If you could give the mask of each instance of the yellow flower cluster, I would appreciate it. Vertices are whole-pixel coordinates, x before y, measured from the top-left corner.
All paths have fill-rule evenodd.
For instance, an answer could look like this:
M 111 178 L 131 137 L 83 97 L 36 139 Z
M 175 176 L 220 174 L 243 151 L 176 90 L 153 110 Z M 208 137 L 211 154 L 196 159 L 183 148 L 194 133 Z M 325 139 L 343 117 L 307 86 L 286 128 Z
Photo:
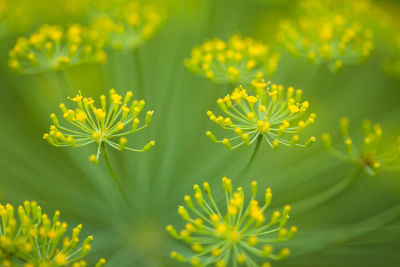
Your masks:
M 262 43 L 251 38 L 243 38 L 238 35 L 234 35 L 226 42 L 217 38 L 205 42 L 201 45 L 194 48 L 191 53 L 191 57 L 185 60 L 185 66 L 192 72 L 204 76 L 213 82 L 224 84 L 234 84 L 238 83 L 245 84 L 249 84 L 253 79 L 259 75 L 264 76 L 270 76 L 275 72 L 280 58 L 280 54 L 272 51 L 270 47 Z
M 310 114 L 306 120 L 300 120 L 305 114 L 309 106 L 309 102 L 305 101 L 301 102 L 302 96 L 302 90 L 290 87 L 285 90 L 283 86 L 259 81 L 261 82 L 254 82 L 252 86 L 256 89 L 257 95 L 249 95 L 244 88 L 236 88 L 233 93 L 217 100 L 217 102 L 221 110 L 228 117 L 216 116 L 212 111 L 207 111 L 207 114 L 211 120 L 222 127 L 235 133 L 235 137 L 217 140 L 214 134 L 210 131 L 205 132 L 211 141 L 222 144 L 229 149 L 234 149 L 244 144 L 250 145 L 258 139 L 264 138 L 270 147 L 277 149 L 279 145 L 307 147 L 311 145 L 315 142 L 315 137 L 310 137 L 304 144 L 299 144 L 299 133 L 306 128 L 313 124 L 316 117 L 314 113 Z M 285 139 L 285 134 L 292 135 L 291 139 Z
M 146 112 L 145 120 L 142 126 L 139 126 L 140 122 L 138 117 L 142 111 L 145 105 L 144 99 L 139 101 L 135 100 L 130 104 L 133 94 L 130 90 L 127 92 L 124 98 L 111 89 L 109 96 L 109 104 L 107 107 L 107 98 L 104 94 L 100 96 L 101 108 L 94 107 L 94 100 L 91 98 L 83 97 L 80 93 L 70 99 L 77 105 L 77 109 L 68 109 L 64 104 L 60 104 L 60 108 L 63 113 L 64 120 L 73 126 L 73 129 L 62 126 L 55 114 L 51 114 L 50 116 L 54 124 L 50 126 L 50 131 L 42 137 L 52 145 L 59 147 L 64 147 L 68 146 L 79 147 L 87 145 L 96 142 L 98 146 L 97 154 L 90 157 L 90 160 L 95 163 L 98 159 L 101 152 L 102 147 L 106 144 L 113 148 L 120 150 L 127 150 L 137 152 L 144 152 L 149 150 L 155 145 L 155 141 L 151 141 L 139 150 L 126 147 L 127 140 L 124 136 L 137 132 L 147 127 L 151 122 L 153 111 Z M 119 144 L 110 140 L 115 138 L 119 138 Z
M 107 45 L 108 45 L 117 50 L 132 50 L 138 47 L 143 43 L 152 38 L 162 25 L 165 20 L 165 14 L 164 10 L 148 4 L 144 5 L 136 1 L 134 2 L 128 2 L 122 5 L 119 5 L 110 11 L 99 16 L 93 21 L 92 26 L 98 31 L 107 34 Z
M 364 120 L 363 125 L 364 138 L 362 142 L 362 148 L 358 149 L 353 146 L 353 140 L 349 134 L 349 120 L 343 117 L 340 121 L 340 128 L 345 147 L 345 153 L 339 151 L 333 148 L 330 135 L 326 133 L 322 136 L 323 141 L 327 149 L 331 154 L 340 159 L 356 165 L 364 169 L 369 174 L 373 176 L 376 175 L 377 171 L 380 169 L 392 171 L 400 171 L 400 136 L 394 146 L 392 144 L 392 150 L 381 153 L 377 150 L 379 149 L 382 137 L 382 130 L 379 124 L 372 125 L 369 120 Z
M 56 211 L 52 218 L 42 212 L 41 207 L 35 202 L 25 202 L 15 211 L 13 205 L 7 204 L 4 206 L 0 204 L 0 215 L 1 219 L 0 228 L 0 260 L 1 266 L 23 266 L 18 264 L 24 263 L 24 267 L 53 267 L 62 266 L 83 267 L 87 266 L 86 262 L 82 259 L 91 251 L 92 236 L 87 237 L 82 243 L 79 237 L 83 225 L 79 225 L 73 229 L 70 237 L 64 237 L 68 229 L 66 222 L 60 222 L 60 212 Z M 105 263 L 105 259 L 100 259 L 95 267 L 102 267 Z
M 297 233 L 297 227 L 285 228 L 287 222 L 289 218 L 290 206 L 285 206 L 282 212 L 276 211 L 272 213 L 271 219 L 267 220 L 264 213 L 270 204 L 272 196 L 271 190 L 267 188 L 265 192 L 265 203 L 261 206 L 255 198 L 257 191 L 257 182 L 253 181 L 251 185 L 252 196 L 247 205 L 243 188 L 232 189 L 232 181 L 225 177 L 221 179 L 226 198 L 225 210 L 218 206 L 212 196 L 211 189 L 207 181 L 203 185 L 204 193 L 198 185 L 194 185 L 194 196 L 197 207 L 189 195 L 185 195 L 184 199 L 189 211 L 181 205 L 178 209 L 178 213 L 186 223 L 185 228 L 178 233 L 173 226 L 168 225 L 167 230 L 172 237 L 182 240 L 191 245 L 194 255 L 186 257 L 176 252 L 172 252 L 171 256 L 178 261 L 189 262 L 194 266 L 208 266 L 212 264 L 219 267 L 243 265 L 248 266 L 261 266 L 255 263 L 266 259 L 279 260 L 286 258 L 290 252 L 289 248 L 284 248 L 277 253 L 273 253 L 273 247 L 270 243 L 282 242 L 290 239 Z M 269 261 L 263 263 L 261 267 L 270 267 Z
M 344 64 L 358 64 L 363 62 L 368 59 L 374 48 L 373 31 L 349 14 L 345 13 L 342 8 L 335 8 L 339 5 L 334 1 L 304 0 L 300 2 L 298 18 L 292 19 L 285 19 L 280 22 L 277 34 L 277 39 L 292 55 L 307 58 L 313 63 L 318 64 L 326 64 L 331 71 L 336 72 L 340 70 Z
M 9 67 L 14 70 L 26 74 L 31 74 L 56 70 L 62 70 L 70 66 L 88 63 L 103 63 L 108 59 L 103 49 L 104 44 L 104 40 L 101 33 L 91 28 L 84 27 L 78 24 L 75 24 L 66 29 L 61 26 L 47 25 L 42 26 L 38 31 L 30 35 L 28 38 L 20 37 L 13 48 L 9 53 Z

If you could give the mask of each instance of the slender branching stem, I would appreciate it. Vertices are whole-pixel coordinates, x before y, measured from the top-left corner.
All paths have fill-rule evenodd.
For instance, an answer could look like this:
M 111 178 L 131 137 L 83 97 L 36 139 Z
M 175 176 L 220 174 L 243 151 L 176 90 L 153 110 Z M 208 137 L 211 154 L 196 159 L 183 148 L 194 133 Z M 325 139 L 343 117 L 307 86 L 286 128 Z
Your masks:
M 106 162 L 106 164 L 110 174 L 113 181 L 117 187 L 119 191 L 127 205 L 130 205 L 130 202 L 128 197 L 123 187 L 114 170 L 113 169 L 108 153 L 105 145 L 104 142 L 103 142 L 101 146 L 102 150 L 102 153 Z
M 61 86 L 63 91 L 63 95 L 68 95 L 69 93 L 71 97 L 74 96 L 74 92 L 72 88 L 64 70 L 57 70 L 56 72 L 58 80 Z
M 355 181 L 355 179 L 359 177 L 362 171 L 362 167 L 357 166 L 343 179 L 328 189 L 311 197 L 294 204 L 293 205 L 293 209 L 296 213 L 300 213 L 311 209 L 319 206 L 333 199 L 339 195 Z
M 242 180 L 244 176 L 251 166 L 253 162 L 261 144 L 262 139 L 262 135 L 259 135 L 257 138 L 256 143 L 253 150 L 247 163 L 237 177 L 238 182 Z
M 320 78 L 321 80 L 321 77 L 323 74 L 325 70 L 325 66 L 320 64 L 316 66 L 314 71 L 312 75 L 308 81 L 307 85 L 305 86 L 305 90 L 307 90 L 309 92 L 314 90 L 315 85 Z
M 342 244 L 349 241 L 363 236 L 370 232 L 372 232 L 382 228 L 385 225 L 389 223 L 399 217 L 400 211 L 400 204 L 397 204 L 386 210 L 378 214 L 356 223 L 349 226 L 343 227 L 339 232 L 337 231 L 334 232 L 334 236 L 330 236 L 330 242 L 328 242 L 324 245 L 315 247 L 310 250 L 304 252 L 304 254 L 308 254 L 315 253 L 325 250 L 332 246 L 336 246 L 338 244 Z
M 139 50 L 137 47 L 133 52 L 134 61 L 136 72 L 136 84 L 137 88 L 136 89 L 138 93 L 139 91 L 139 97 L 144 98 L 145 98 L 145 93 L 143 77 L 142 63 L 140 59 L 140 55 Z

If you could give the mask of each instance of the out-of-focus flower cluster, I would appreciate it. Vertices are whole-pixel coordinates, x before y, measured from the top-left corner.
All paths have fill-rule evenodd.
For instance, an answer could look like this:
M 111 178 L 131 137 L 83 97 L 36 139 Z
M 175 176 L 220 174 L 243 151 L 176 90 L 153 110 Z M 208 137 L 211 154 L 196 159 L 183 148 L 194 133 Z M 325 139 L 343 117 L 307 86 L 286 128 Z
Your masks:
M 151 122 L 153 111 L 147 111 L 144 124 L 139 127 L 140 121 L 138 117 L 142 111 L 145 105 L 144 100 L 139 101 L 135 100 L 130 104 L 133 95 L 130 91 L 126 93 L 124 99 L 111 88 L 109 98 L 110 103 L 107 106 L 107 99 L 105 95 L 100 95 L 101 108 L 94 107 L 94 100 L 91 98 L 83 97 L 80 93 L 70 99 L 78 106 L 74 109 L 68 109 L 64 104 L 60 104 L 60 108 L 63 113 L 63 119 L 73 127 L 69 128 L 61 124 L 56 115 L 52 113 L 50 116 L 54 124 L 50 126 L 50 131 L 42 137 L 52 145 L 58 147 L 68 147 L 66 146 L 79 147 L 88 145 L 94 142 L 98 144 L 97 154 L 90 157 L 91 162 L 96 163 L 101 152 L 101 146 L 105 144 L 118 150 L 127 150 L 137 152 L 144 152 L 149 150 L 155 145 L 155 141 L 151 141 L 145 145 L 143 149 L 139 150 L 126 147 L 127 140 L 124 136 L 137 132 L 147 127 Z M 113 138 L 119 138 L 119 143 L 112 142 Z
M 0 260 L 1 266 L 48 267 L 66 266 L 79 267 L 83 267 L 87 266 L 86 262 L 82 259 L 91 251 L 92 236 L 87 237 L 82 243 L 79 237 L 83 225 L 79 225 L 73 229 L 70 237 L 64 237 L 68 229 L 66 222 L 60 222 L 60 212 L 56 211 L 52 218 L 42 212 L 41 207 L 35 202 L 29 202 L 27 201 L 15 211 L 14 207 L 10 204 L 0 205 L 0 215 L 1 219 L 0 228 Z M 96 267 L 101 267 L 105 264 L 105 260 L 101 259 L 96 265 Z
M 373 176 L 376 175 L 377 171 L 380 169 L 391 171 L 400 171 L 400 135 L 398 138 L 397 142 L 393 142 L 392 149 L 384 152 L 379 152 L 382 136 L 382 130 L 379 124 L 372 125 L 369 120 L 364 120 L 363 125 L 364 139 L 363 139 L 361 148 L 359 149 L 353 145 L 353 140 L 350 136 L 349 131 L 349 120 L 343 117 L 340 121 L 340 128 L 345 147 L 345 153 L 341 152 L 333 147 L 330 135 L 325 133 L 322 138 L 327 149 L 331 154 L 340 159 L 356 165 L 364 169 L 369 174 Z
M 248 84 L 258 76 L 271 76 L 276 70 L 280 57 L 279 53 L 272 51 L 270 47 L 260 42 L 248 37 L 244 38 L 238 35 L 234 35 L 226 42 L 218 38 L 204 42 L 203 44 L 194 48 L 191 53 L 191 57 L 185 60 L 185 66 L 194 73 L 204 76 L 213 82 L 224 84 L 234 84 L 239 83 L 244 84 Z
M 98 31 L 107 35 L 107 45 L 117 50 L 132 50 L 138 47 L 143 43 L 149 40 L 160 28 L 165 20 L 166 15 L 164 10 L 153 5 L 140 3 L 136 1 L 132 2 L 126 2 L 126 3 L 110 7 L 99 13 L 92 23 L 92 26 Z
M 28 37 L 20 37 L 17 41 L 14 47 L 9 54 L 10 58 L 9 63 L 10 68 L 16 71 L 26 74 L 30 74 L 50 71 L 55 70 L 62 70 L 71 66 L 87 63 L 104 63 L 107 57 L 103 49 L 104 44 L 104 40 L 101 33 L 93 29 L 75 24 L 66 29 L 61 26 L 44 25 L 37 31 Z
M 357 1 L 351 5 L 350 1 L 332 1 L 304 0 L 299 2 L 297 16 L 293 19 L 285 19 L 280 22 L 277 34 L 277 40 L 294 56 L 308 58 L 312 63 L 319 64 L 327 64 L 328 68 L 334 72 L 338 71 L 346 64 L 358 64 L 367 60 L 370 56 L 374 48 L 374 37 L 373 30 L 363 23 L 364 18 L 362 17 L 364 6 Z M 346 6 L 345 2 L 349 2 Z
M 281 260 L 287 257 L 291 251 L 287 248 L 281 249 L 278 253 L 274 253 L 271 243 L 275 243 L 289 240 L 297 233 L 297 227 L 285 228 L 287 222 L 289 218 L 290 206 L 285 206 L 282 212 L 277 211 L 273 212 L 271 218 L 267 221 L 265 213 L 271 201 L 272 195 L 271 191 L 268 187 L 265 192 L 265 202 L 263 206 L 255 199 L 257 191 L 257 182 L 253 181 L 251 185 L 251 198 L 246 206 L 245 194 L 242 186 L 233 191 L 231 179 L 224 177 L 222 183 L 226 198 L 226 206 L 218 206 L 212 195 L 210 186 L 206 181 L 203 185 L 204 194 L 199 185 L 194 185 L 194 196 L 197 206 L 190 196 L 186 195 L 184 199 L 189 210 L 180 205 L 178 209 L 178 213 L 186 223 L 185 228 L 178 233 L 172 225 L 167 226 L 167 230 L 174 238 L 182 240 L 191 245 L 194 255 L 185 257 L 177 252 L 172 252 L 171 256 L 178 261 L 189 262 L 194 266 L 209 266 L 213 264 L 218 267 L 243 265 L 257 267 L 257 262 L 270 259 L 275 260 Z M 269 267 L 270 263 L 266 261 L 260 266 Z
M 277 149 L 279 145 L 307 147 L 315 142 L 315 137 L 310 137 L 304 144 L 299 144 L 299 133 L 306 128 L 313 124 L 316 116 L 313 112 L 305 121 L 300 119 L 305 116 L 310 103 L 306 101 L 301 102 L 302 96 L 302 90 L 290 87 L 285 90 L 283 86 L 259 81 L 252 84 L 258 94 L 254 95 L 249 95 L 246 90 L 240 87 L 235 89 L 232 93 L 217 101 L 221 111 L 227 115 L 227 117 L 217 116 L 212 112 L 208 110 L 207 114 L 211 120 L 223 128 L 234 132 L 235 137 L 218 140 L 210 130 L 205 133 L 213 142 L 221 143 L 229 149 L 234 149 L 244 144 L 249 145 L 253 143 L 259 138 L 263 138 L 272 148 Z M 291 135 L 291 139 L 286 139 L 284 135 Z

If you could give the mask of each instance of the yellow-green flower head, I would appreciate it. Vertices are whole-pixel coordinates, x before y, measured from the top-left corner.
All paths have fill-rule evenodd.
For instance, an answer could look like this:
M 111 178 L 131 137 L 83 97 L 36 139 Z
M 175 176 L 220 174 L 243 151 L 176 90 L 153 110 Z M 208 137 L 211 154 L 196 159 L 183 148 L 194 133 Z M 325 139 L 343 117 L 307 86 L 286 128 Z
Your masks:
M 299 133 L 314 123 L 316 116 L 313 112 L 304 120 L 301 119 L 305 117 L 309 105 L 309 101 L 302 101 L 302 90 L 290 87 L 285 90 L 283 86 L 262 81 L 253 83 L 257 93 L 256 95 L 250 95 L 241 87 L 236 89 L 230 94 L 217 100 L 219 107 L 226 117 L 214 115 L 212 111 L 207 111 L 210 120 L 221 126 L 224 129 L 231 131 L 234 137 L 226 138 L 219 141 L 211 131 L 205 132 L 211 141 L 222 144 L 229 149 L 234 149 L 245 144 L 249 146 L 255 142 L 258 138 L 263 139 L 273 148 L 277 149 L 280 145 L 306 147 L 312 145 L 315 141 L 315 137 L 311 137 L 303 144 L 299 143 Z
M 116 7 L 107 13 L 101 15 L 94 20 L 92 25 L 99 31 L 107 35 L 107 45 L 117 50 L 132 50 L 138 47 L 153 37 L 163 24 L 166 17 L 164 10 L 155 6 L 147 4 L 145 5 L 138 2 L 130 2 Z
M 300 10 L 298 18 L 282 20 L 279 25 L 277 36 L 277 41 L 289 51 L 293 56 L 306 58 L 311 62 L 315 64 L 326 64 L 329 69 L 333 72 L 337 72 L 346 64 L 360 64 L 367 60 L 370 56 L 374 48 L 373 31 L 357 20 L 349 14 L 342 13 L 342 9 L 335 8 L 337 2 L 331 1 L 306 0 L 300 2 Z
M 379 150 L 382 137 L 382 130 L 379 124 L 372 125 L 369 120 L 364 120 L 363 125 L 364 139 L 360 142 L 361 148 L 356 148 L 353 144 L 353 140 L 350 136 L 349 131 L 349 120 L 343 117 L 340 121 L 340 128 L 344 143 L 344 148 L 345 152 L 341 152 L 333 147 L 330 135 L 326 132 L 322 137 L 323 141 L 326 148 L 331 154 L 340 159 L 356 165 L 364 169 L 369 174 L 373 176 L 376 175 L 377 171 L 380 169 L 391 171 L 400 171 L 400 135 L 397 141 L 393 143 L 392 150 L 381 152 Z
M 60 212 L 56 211 L 52 218 L 42 212 L 41 207 L 35 202 L 25 201 L 23 205 L 19 206 L 16 211 L 10 203 L 4 206 L 0 204 L 0 215 L 1 219 L 0 228 L 0 253 L 4 257 L 1 266 L 14 266 L 37 267 L 42 266 L 51 267 L 64 266 L 83 267 L 88 266 L 83 259 L 91 250 L 92 236 L 87 237 L 83 242 L 80 238 L 80 234 L 82 229 L 82 224 L 72 229 L 71 236 L 65 236 L 68 229 L 67 223 L 59 221 L 60 216 Z M 105 259 L 100 259 L 95 267 L 102 267 L 105 263 Z
M 177 213 L 186 221 L 185 228 L 178 233 L 171 225 L 167 225 L 167 230 L 174 238 L 182 240 L 191 245 L 193 255 L 186 257 L 176 252 L 172 252 L 171 256 L 178 261 L 189 262 L 194 266 L 236 266 L 240 264 L 251 267 L 261 266 L 266 267 L 270 266 L 269 260 L 280 260 L 286 258 L 290 252 L 289 248 L 284 248 L 279 251 L 275 252 L 271 244 L 289 240 L 297 233 L 297 227 L 285 228 L 289 218 L 290 206 L 285 206 L 282 212 L 276 211 L 272 213 L 271 218 L 266 218 L 266 211 L 271 201 L 272 195 L 271 190 L 267 188 L 264 195 L 265 201 L 263 205 L 255 199 L 257 191 L 257 182 L 253 181 L 251 185 L 251 199 L 246 201 L 243 187 L 232 190 L 232 181 L 224 176 L 222 183 L 226 198 L 226 204 L 218 206 L 212 196 L 209 184 L 205 182 L 202 191 L 198 185 L 194 186 L 194 202 L 188 194 L 184 198 L 188 210 L 180 205 Z M 264 262 L 260 266 L 257 262 Z
M 68 109 L 64 104 L 60 104 L 60 108 L 63 114 L 64 122 L 68 123 L 70 128 L 61 123 L 55 114 L 51 114 L 50 117 L 54 124 L 50 126 L 50 132 L 43 135 L 43 139 L 47 140 L 51 145 L 58 147 L 65 147 L 69 146 L 76 147 L 86 146 L 92 143 L 97 143 L 98 147 L 97 154 L 90 156 L 90 160 L 95 164 L 98 160 L 102 145 L 107 145 L 118 150 L 125 150 L 137 152 L 145 152 L 152 148 L 155 144 L 154 140 L 149 142 L 141 149 L 134 149 L 127 147 L 127 139 L 125 136 L 142 130 L 150 124 L 154 111 L 147 111 L 144 122 L 140 122 L 139 116 L 142 112 L 145 105 L 145 100 L 136 101 L 138 100 L 131 101 L 133 95 L 131 91 L 127 92 L 124 98 L 111 89 L 109 96 L 109 103 L 107 106 L 107 98 L 104 94 L 100 96 L 101 107 L 96 107 L 92 98 L 83 97 L 80 92 L 70 100 L 74 102 L 76 106 L 74 109 Z M 119 139 L 118 143 L 111 140 Z
M 279 53 L 271 51 L 270 47 L 260 42 L 248 37 L 244 38 L 239 35 L 234 35 L 226 42 L 218 38 L 205 42 L 201 45 L 194 48 L 191 53 L 191 57 L 185 60 L 185 66 L 192 72 L 199 75 L 204 76 L 213 82 L 224 84 L 233 84 L 237 83 L 248 84 L 258 75 L 267 76 L 271 76 L 276 70 L 280 57 Z
M 17 41 L 14 47 L 9 53 L 9 67 L 14 70 L 26 74 L 31 74 L 57 70 L 62 70 L 72 66 L 87 63 L 105 63 L 107 57 L 103 49 L 104 41 L 101 33 L 90 28 L 84 27 L 78 24 L 75 24 L 66 29 L 61 26 L 46 25 L 42 26 L 39 30 L 28 37 L 20 37 Z

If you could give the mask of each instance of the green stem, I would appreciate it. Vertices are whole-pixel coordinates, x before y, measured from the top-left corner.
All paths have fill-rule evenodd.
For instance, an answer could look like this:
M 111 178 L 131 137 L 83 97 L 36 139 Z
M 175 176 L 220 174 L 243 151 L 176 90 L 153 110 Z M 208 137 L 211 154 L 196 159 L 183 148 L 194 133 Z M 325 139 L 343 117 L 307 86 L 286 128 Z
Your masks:
M 368 233 L 375 231 L 399 217 L 400 217 L 400 204 L 398 204 L 380 213 L 362 221 L 348 226 L 342 227 L 339 231 L 335 231 L 331 234 L 325 237 L 325 243 L 319 245 L 309 250 L 302 253 L 298 254 L 298 256 L 305 255 L 318 252 L 329 249 L 330 247 L 350 241 L 363 236 Z
M 337 196 L 341 193 L 353 183 L 357 177 L 359 177 L 362 171 L 362 167 L 357 167 L 351 171 L 348 176 L 333 186 L 326 190 L 307 199 L 301 201 L 297 203 L 293 204 L 293 211 L 297 213 L 303 212 L 321 205 L 331 200 Z
M 65 95 L 72 94 L 69 96 L 73 97 L 74 95 L 74 93 L 72 89 L 69 81 L 66 75 L 65 71 L 61 70 L 57 70 L 56 72 L 58 79 L 63 91 L 64 96 Z
M 206 21 L 203 23 L 206 36 L 211 36 L 215 35 L 215 29 L 214 25 L 219 25 L 218 22 L 218 14 L 220 10 L 221 4 L 222 6 L 222 1 L 219 1 L 220 3 L 217 1 L 213 0 L 207 0 L 203 2 L 206 6 L 206 10 L 204 18 Z
M 136 83 L 137 89 L 136 89 L 140 98 L 145 98 L 145 92 L 143 78 L 143 73 L 139 50 L 140 49 L 136 48 L 133 53 L 136 72 Z
M 101 146 L 105 161 L 110 174 L 114 182 L 121 194 L 124 200 L 129 207 L 130 203 L 130 202 L 128 197 L 120 181 L 114 171 L 112 167 L 110 159 L 105 145 L 104 142 L 103 142 Z
M 351 234 L 343 239 L 338 241 L 338 243 L 340 243 L 356 238 L 374 230 L 378 229 L 384 225 L 390 222 L 399 217 L 400 217 L 400 204 L 398 204 L 380 213 L 361 222 L 349 227 Z
M 317 65 L 315 70 L 311 77 L 310 78 L 306 86 L 304 87 L 305 91 L 310 92 L 314 90 L 315 88 L 315 86 L 313 85 L 317 84 L 317 81 L 322 79 L 321 78 L 321 77 L 325 71 L 326 66 L 324 64 L 320 64 L 318 65 Z
M 262 139 L 262 135 L 259 135 L 257 139 L 256 143 L 249 159 L 247 163 L 237 177 L 238 182 L 241 182 L 246 172 L 247 172 L 251 165 L 254 160 L 255 157 L 259 149 Z

